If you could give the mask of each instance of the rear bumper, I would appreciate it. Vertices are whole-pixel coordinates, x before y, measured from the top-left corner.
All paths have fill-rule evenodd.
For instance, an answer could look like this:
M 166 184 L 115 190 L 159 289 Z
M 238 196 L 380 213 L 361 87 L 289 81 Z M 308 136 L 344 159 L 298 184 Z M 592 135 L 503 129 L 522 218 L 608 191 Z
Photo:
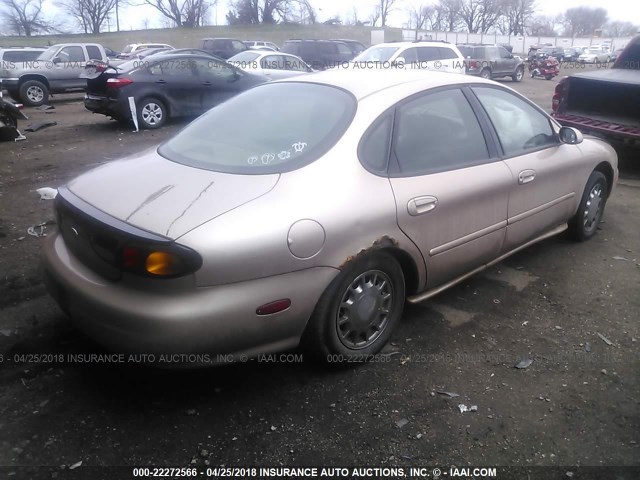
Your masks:
M 45 242 L 42 264 L 47 289 L 80 330 L 110 349 L 119 352 L 159 354 L 210 354 L 215 360 L 215 355 L 234 354 L 250 357 L 296 347 L 318 300 L 328 285 L 339 272 L 333 268 L 325 267 L 313 268 L 276 276 L 213 287 L 199 288 L 183 283 L 174 289 L 158 283 L 157 289 L 105 280 L 79 262 L 67 248 L 61 235 L 55 233 Z M 292 304 L 288 309 L 272 315 L 257 315 L 256 307 L 283 298 L 289 298 Z
M 131 119 L 131 112 L 127 103 L 119 99 L 113 99 L 103 96 L 89 94 L 85 94 L 84 104 L 86 109 L 94 113 L 98 113 L 120 119 Z

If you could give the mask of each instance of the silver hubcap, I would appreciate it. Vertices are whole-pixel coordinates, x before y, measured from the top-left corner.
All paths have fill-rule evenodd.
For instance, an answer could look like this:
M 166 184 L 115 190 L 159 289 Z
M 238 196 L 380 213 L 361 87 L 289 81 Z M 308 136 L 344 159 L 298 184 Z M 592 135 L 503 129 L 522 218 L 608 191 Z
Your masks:
M 146 103 L 142 109 L 142 113 L 141 114 L 144 122 L 150 125 L 157 125 L 161 121 L 163 117 L 163 113 L 162 109 L 158 104 L 154 103 Z
M 362 349 L 372 344 L 381 334 L 389 323 L 390 312 L 393 305 L 393 287 L 389 278 L 383 271 L 372 270 L 363 273 L 353 280 L 342 296 L 336 317 L 336 323 L 338 335 L 342 344 L 351 349 Z
M 601 213 L 602 200 L 602 186 L 596 183 L 590 192 L 586 203 L 583 218 L 584 229 L 588 232 L 590 232 L 597 227 Z
M 518 71 L 517 69 L 516 76 L 517 80 L 521 80 L 523 76 L 523 70 L 519 69 Z
M 44 93 L 40 87 L 34 86 L 30 86 L 27 90 L 26 94 L 29 100 L 33 102 L 38 102 L 44 99 Z
M 489 79 L 490 77 L 490 72 L 485 70 L 486 71 L 483 71 L 481 75 L 483 77 L 481 78 Z

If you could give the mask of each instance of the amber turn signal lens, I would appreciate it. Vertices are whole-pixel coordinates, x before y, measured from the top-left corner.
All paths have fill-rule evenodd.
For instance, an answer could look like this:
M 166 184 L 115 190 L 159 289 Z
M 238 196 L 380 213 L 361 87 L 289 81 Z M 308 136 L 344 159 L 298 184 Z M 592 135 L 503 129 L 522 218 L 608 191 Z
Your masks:
M 151 274 L 161 276 L 174 275 L 180 271 L 182 263 L 177 256 L 167 252 L 157 251 L 149 254 L 147 257 L 145 264 L 146 271 Z

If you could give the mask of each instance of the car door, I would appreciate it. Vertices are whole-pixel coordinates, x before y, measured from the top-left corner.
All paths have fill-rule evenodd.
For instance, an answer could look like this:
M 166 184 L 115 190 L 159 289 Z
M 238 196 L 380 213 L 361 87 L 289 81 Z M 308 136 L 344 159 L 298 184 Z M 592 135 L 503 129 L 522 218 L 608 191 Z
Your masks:
M 290 75 L 285 68 L 285 58 L 281 55 L 265 55 L 260 61 L 260 66 L 262 69 L 262 73 L 272 79 L 276 79 L 289 77 Z
M 507 51 L 504 47 L 496 47 L 498 52 L 499 58 L 499 65 L 500 73 L 505 75 L 514 73 L 516 66 L 516 61 L 513 55 Z
M 495 129 L 504 160 L 512 175 L 509 188 L 508 221 L 505 251 L 510 250 L 567 221 L 574 213 L 578 198 L 582 194 L 576 181 L 582 175 L 575 175 L 583 169 L 579 147 L 560 143 L 548 116 L 524 99 L 506 90 L 487 86 L 471 87 Z
M 47 75 L 51 86 L 52 90 L 77 89 L 86 88 L 86 79 L 80 78 L 80 74 L 83 72 L 86 61 L 85 52 L 81 46 L 66 46 L 59 51 L 53 59 L 51 68 Z
M 212 59 L 197 59 L 196 64 L 200 87 L 203 91 L 201 111 L 205 111 L 221 103 L 245 89 L 243 78 L 247 75 L 229 64 Z
M 164 60 L 151 65 L 148 70 L 151 74 L 150 95 L 152 91 L 160 96 L 162 100 L 166 101 L 172 116 L 195 115 L 202 112 L 202 93 L 204 89 L 195 70 L 196 69 L 192 59 L 177 56 L 173 58 Z
M 427 268 L 427 288 L 433 288 L 496 258 L 502 249 L 506 229 L 508 194 L 512 176 L 507 166 L 499 160 L 491 137 L 487 143 L 481 126 L 461 89 L 457 87 L 448 87 L 413 97 L 396 107 L 389 165 L 390 182 L 396 199 L 398 225 L 422 252 Z

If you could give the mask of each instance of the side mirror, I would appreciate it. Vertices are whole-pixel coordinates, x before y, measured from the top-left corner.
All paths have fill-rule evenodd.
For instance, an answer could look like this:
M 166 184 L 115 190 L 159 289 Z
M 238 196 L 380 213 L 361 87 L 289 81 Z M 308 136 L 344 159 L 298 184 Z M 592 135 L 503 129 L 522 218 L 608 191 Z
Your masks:
M 568 127 L 564 126 L 560 128 L 559 135 L 560 139 L 562 143 L 574 145 L 579 144 L 583 141 L 583 136 L 581 132 L 573 127 Z
M 57 57 L 53 58 L 52 62 L 53 64 L 57 64 L 61 63 L 61 61 L 60 57 Z

